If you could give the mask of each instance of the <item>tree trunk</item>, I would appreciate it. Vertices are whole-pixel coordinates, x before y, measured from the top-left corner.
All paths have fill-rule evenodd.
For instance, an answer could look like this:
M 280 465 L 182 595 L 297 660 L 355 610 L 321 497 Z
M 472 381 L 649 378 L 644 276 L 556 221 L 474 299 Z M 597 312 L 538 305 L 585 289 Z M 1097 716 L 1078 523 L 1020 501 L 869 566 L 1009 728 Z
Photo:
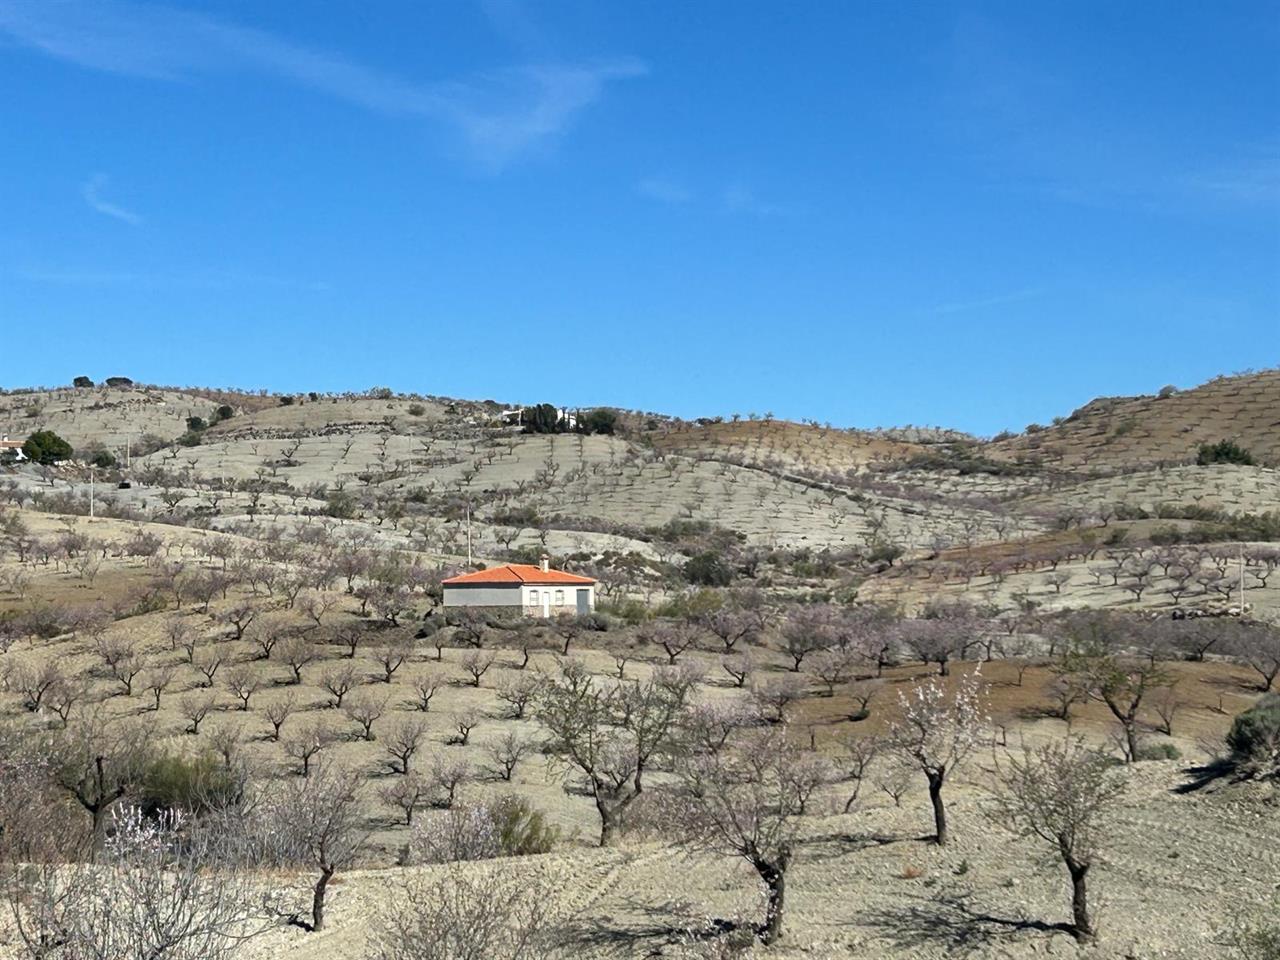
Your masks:
M 311 931 L 318 931 L 323 928 L 325 915 L 325 899 L 328 884 L 334 873 L 334 868 L 326 866 L 321 868 L 321 874 L 315 885 L 313 893 L 312 916 Z
M 767 896 L 765 917 L 759 932 L 760 941 L 767 946 L 775 942 L 781 937 L 785 895 L 785 862 L 777 863 L 759 861 L 754 864 L 767 889 Z
M 618 841 L 618 830 L 619 826 L 617 812 L 603 797 L 597 796 L 596 805 L 601 818 L 600 847 L 607 847 L 615 845 Z
M 942 790 L 945 774 L 940 772 L 927 772 L 930 799 L 933 809 L 935 824 L 935 832 L 934 843 L 938 845 L 945 845 L 947 841 L 947 828 L 945 808 L 942 797 Z
M 1071 933 L 1078 940 L 1093 940 L 1095 935 L 1088 912 L 1086 879 L 1090 864 L 1081 864 L 1068 859 L 1067 864 L 1073 887 L 1073 920 Z
M 1123 721 L 1123 726 L 1126 742 L 1127 753 L 1126 762 L 1131 763 L 1135 762 L 1138 758 L 1138 747 L 1136 721 L 1131 720 Z
M 91 818 L 90 861 L 96 863 L 105 843 L 107 806 L 99 804 L 93 805 L 83 804 Z

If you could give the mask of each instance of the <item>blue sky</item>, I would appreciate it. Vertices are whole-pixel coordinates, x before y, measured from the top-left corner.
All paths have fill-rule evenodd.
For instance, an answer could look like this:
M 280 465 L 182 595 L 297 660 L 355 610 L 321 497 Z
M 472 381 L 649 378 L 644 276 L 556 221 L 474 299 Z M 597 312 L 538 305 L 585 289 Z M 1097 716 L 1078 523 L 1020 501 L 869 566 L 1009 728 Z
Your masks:
M 0 0 L 0 346 L 6 386 L 122 374 L 149 382 L 327 390 L 375 387 L 476 398 L 618 405 L 691 416 L 751 411 L 848 425 L 943 424 L 988 433 L 1065 413 L 1096 395 L 1143 392 L 1280 361 L 1280 4 L 770 2 L 392 2 L 265 3 L 249 0 L 172 4 Z

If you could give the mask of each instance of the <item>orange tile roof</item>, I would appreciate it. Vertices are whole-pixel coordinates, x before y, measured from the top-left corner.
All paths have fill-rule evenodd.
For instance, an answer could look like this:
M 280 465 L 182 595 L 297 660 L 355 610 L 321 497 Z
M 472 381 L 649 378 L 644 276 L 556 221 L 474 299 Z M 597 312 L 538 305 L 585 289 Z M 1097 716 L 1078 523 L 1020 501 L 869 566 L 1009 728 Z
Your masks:
M 543 571 L 538 565 L 528 564 L 507 564 L 502 566 L 460 575 L 441 581 L 445 585 L 486 584 L 509 584 L 520 583 L 533 585 L 560 584 L 590 585 L 596 582 L 593 578 L 576 575 L 557 570 Z

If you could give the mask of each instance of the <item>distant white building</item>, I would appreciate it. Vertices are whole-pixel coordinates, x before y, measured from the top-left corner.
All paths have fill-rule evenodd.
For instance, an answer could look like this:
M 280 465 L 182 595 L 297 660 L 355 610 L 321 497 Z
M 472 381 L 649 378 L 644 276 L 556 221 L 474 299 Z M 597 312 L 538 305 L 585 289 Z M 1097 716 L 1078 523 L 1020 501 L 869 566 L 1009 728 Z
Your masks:
M 525 408 L 515 408 L 501 411 L 500 417 L 503 423 L 514 425 L 522 425 Z M 557 424 L 564 424 L 568 430 L 574 430 L 577 426 L 576 414 L 567 408 L 557 408 Z
M 11 440 L 8 435 L 4 435 L 0 440 L 0 459 L 6 459 L 10 457 L 19 461 L 24 461 L 26 457 L 22 449 L 25 443 L 25 440 Z
M 563 614 L 582 615 L 594 611 L 596 581 L 592 578 L 551 569 L 545 555 L 540 564 L 508 564 L 442 580 L 445 608 L 498 608 L 535 617 L 550 617 Z

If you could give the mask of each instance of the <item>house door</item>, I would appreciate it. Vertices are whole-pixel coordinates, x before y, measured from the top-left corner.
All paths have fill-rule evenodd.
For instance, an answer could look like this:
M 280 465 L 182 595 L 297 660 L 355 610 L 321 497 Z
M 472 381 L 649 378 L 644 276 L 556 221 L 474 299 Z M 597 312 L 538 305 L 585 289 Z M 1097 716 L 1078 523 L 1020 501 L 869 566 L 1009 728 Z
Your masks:
M 577 614 L 582 615 L 589 613 L 589 590 L 585 588 L 581 588 L 576 590 L 576 610 Z
M 544 590 L 541 595 L 542 609 L 542 616 L 545 618 L 550 618 L 551 590 Z

